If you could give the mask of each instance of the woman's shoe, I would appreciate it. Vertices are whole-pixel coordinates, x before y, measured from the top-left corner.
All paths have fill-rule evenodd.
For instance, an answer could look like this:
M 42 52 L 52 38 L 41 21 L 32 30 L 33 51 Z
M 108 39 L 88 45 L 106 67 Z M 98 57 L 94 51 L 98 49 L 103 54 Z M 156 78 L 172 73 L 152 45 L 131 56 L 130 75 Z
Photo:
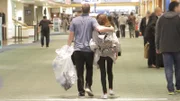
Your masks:
M 114 96 L 115 95 L 113 90 L 109 90 L 109 95 Z
M 103 99 L 107 99 L 108 97 L 108 95 L 106 94 L 104 94 L 100 97 Z

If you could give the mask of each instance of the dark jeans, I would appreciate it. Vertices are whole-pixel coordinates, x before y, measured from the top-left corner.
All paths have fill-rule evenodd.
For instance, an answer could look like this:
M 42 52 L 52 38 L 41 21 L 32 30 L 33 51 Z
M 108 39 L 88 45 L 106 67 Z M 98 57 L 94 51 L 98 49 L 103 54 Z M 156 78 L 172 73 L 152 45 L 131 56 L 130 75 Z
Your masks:
M 148 62 L 148 66 L 155 65 L 156 65 L 156 54 L 155 43 L 155 39 L 153 38 L 149 39 L 148 40 L 148 41 L 150 45 L 149 49 Z
M 125 30 L 126 26 L 124 25 L 120 25 L 120 28 L 122 37 L 125 37 Z
M 167 86 L 168 90 L 173 92 L 174 91 L 175 91 L 174 87 L 173 78 L 173 71 L 174 73 L 173 68 L 174 65 L 175 74 L 176 84 L 176 89 L 179 90 L 180 90 L 180 52 L 174 52 L 172 53 L 163 53 L 163 57 L 165 69 L 165 71 L 167 82 L 168 83 Z
M 46 39 L 46 46 L 49 47 L 50 38 L 50 34 L 47 30 L 47 32 L 41 32 L 41 45 L 44 46 L 44 36 Z
M 90 88 L 90 90 L 92 85 L 93 69 L 93 63 L 94 53 L 92 52 L 87 52 L 75 51 L 73 55 L 74 55 L 75 64 L 76 66 L 78 79 L 77 84 L 79 93 L 84 93 L 85 91 L 84 89 L 84 65 L 86 65 L 86 86 L 85 86 L 86 88 Z
M 113 66 L 113 60 L 109 57 L 100 57 L 100 61 L 99 59 L 98 63 L 100 67 L 101 75 L 101 81 L 104 95 L 106 92 L 107 94 L 106 80 L 106 68 L 107 70 L 109 84 L 109 89 L 113 89 L 113 74 L 112 70 Z M 107 68 L 105 67 L 106 65 L 105 64 L 107 60 Z

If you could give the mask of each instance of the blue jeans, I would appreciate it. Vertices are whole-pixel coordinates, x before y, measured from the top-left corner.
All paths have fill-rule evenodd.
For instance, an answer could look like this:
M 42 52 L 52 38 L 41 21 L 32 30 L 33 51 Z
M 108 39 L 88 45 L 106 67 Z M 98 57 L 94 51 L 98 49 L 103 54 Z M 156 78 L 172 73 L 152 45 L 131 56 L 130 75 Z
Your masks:
M 180 90 L 180 52 L 170 52 L 166 53 L 163 53 L 163 57 L 165 69 L 166 79 L 168 84 L 167 85 L 168 91 L 173 92 L 175 91 L 174 87 L 173 78 L 173 72 L 175 71 L 176 87 L 177 90 Z M 174 66 L 174 70 L 173 68 Z

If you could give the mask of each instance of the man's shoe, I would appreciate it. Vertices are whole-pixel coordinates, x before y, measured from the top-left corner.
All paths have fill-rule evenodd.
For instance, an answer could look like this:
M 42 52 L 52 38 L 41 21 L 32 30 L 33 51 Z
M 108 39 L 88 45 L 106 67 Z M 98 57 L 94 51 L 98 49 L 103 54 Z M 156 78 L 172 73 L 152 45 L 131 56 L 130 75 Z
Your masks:
M 167 94 L 171 95 L 175 95 L 175 92 L 170 92 Z
M 79 93 L 79 95 L 77 96 L 81 97 L 85 97 L 85 93 Z
M 85 91 L 88 95 L 88 96 L 93 97 L 94 95 L 92 91 L 88 88 L 86 88 Z

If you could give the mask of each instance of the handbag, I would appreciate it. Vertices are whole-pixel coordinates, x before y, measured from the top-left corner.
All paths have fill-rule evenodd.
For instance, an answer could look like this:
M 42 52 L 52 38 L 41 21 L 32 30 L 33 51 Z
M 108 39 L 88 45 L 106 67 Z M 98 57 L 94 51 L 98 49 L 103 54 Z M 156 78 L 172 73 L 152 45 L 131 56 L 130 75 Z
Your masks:
M 144 58 L 147 59 L 148 59 L 149 55 L 149 48 L 150 44 L 148 43 L 147 42 L 144 48 Z

